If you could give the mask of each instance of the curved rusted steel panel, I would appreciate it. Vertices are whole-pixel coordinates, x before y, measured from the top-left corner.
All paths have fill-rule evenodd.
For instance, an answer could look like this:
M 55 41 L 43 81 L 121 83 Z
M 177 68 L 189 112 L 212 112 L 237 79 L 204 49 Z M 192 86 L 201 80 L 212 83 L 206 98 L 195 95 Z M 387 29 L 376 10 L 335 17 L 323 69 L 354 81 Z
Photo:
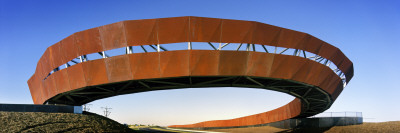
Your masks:
M 54 76 L 55 82 L 56 86 L 57 84 L 58 93 L 63 93 L 71 90 L 71 88 L 69 82 L 68 70 L 67 69 L 63 69 L 58 72 L 54 73 L 53 78 Z
M 133 77 L 131 69 L 130 60 L 128 55 L 118 55 L 120 56 L 116 56 L 113 58 L 106 58 L 105 61 L 107 71 L 107 75 L 109 80 L 109 82 L 118 82 L 130 80 L 133 80 Z
M 99 27 L 97 27 L 95 28 L 89 29 L 84 31 L 78 32 L 74 34 L 74 42 L 68 42 L 70 43 L 74 43 L 75 45 L 75 49 L 78 53 L 79 50 L 79 54 L 73 54 L 75 58 L 79 56 L 80 55 L 85 55 L 89 54 L 103 51 L 103 47 L 101 38 L 100 33 Z M 68 58 L 68 61 L 72 60 L 74 58 Z M 68 54 L 69 51 L 68 50 L 66 54 Z M 70 46 L 67 48 L 71 47 L 73 46 Z M 74 44 L 69 44 L 72 45 Z
M 104 51 L 118 48 L 125 47 L 127 46 L 126 37 L 124 29 L 125 29 L 124 24 L 123 22 L 118 22 L 112 24 L 106 25 L 99 27 L 100 35 L 101 39 L 101 43 L 103 47 L 102 51 Z M 100 52 L 99 50 L 98 52 Z
M 192 50 L 190 54 L 189 61 L 189 74 L 193 76 L 207 76 L 218 75 L 219 61 L 220 55 L 219 57 L 220 51 L 202 51 Z
M 156 44 L 158 43 L 157 36 L 157 19 L 149 19 L 145 20 L 132 20 L 124 21 L 125 33 L 126 35 L 127 45 L 132 46 L 145 45 Z
M 101 60 L 95 60 L 82 63 L 83 70 L 83 74 L 84 74 L 86 80 L 85 80 L 88 86 L 92 86 L 97 85 L 109 83 L 106 67 L 104 59 L 99 59 Z
M 181 42 L 189 42 L 189 28 L 190 24 L 189 21 L 189 17 L 178 17 L 174 18 L 164 18 L 158 19 L 157 24 L 157 37 L 158 43 L 156 44 L 163 44 Z
M 180 50 L 182 51 L 166 52 L 159 52 L 159 58 L 160 78 L 174 77 L 187 76 L 189 75 L 189 68 L 188 70 L 189 64 L 189 55 L 190 51 L 186 50 Z M 156 65 L 158 64 L 153 64 Z
M 67 61 L 68 63 L 68 61 L 64 59 L 62 52 L 60 48 L 61 48 L 61 43 L 57 43 L 49 47 L 50 53 L 48 54 L 52 55 L 49 57 L 53 57 L 50 60 L 51 63 L 52 61 L 55 67 L 58 66 L 65 64 Z M 56 57 L 61 57 L 59 58 Z
M 188 128 L 209 127 L 235 127 L 246 126 L 257 125 L 274 122 L 292 118 L 300 114 L 301 104 L 300 100 L 298 99 L 294 99 L 294 100 L 288 103 L 288 104 L 268 112 L 261 113 L 243 117 L 233 119 L 225 120 L 218 120 L 202 122 L 193 124 L 185 125 L 174 125 L 168 127 L 171 127 Z
M 146 79 L 159 78 L 161 74 L 159 65 L 160 63 L 159 53 L 155 52 L 151 52 L 153 53 L 144 53 L 130 54 L 129 56 L 130 60 L 131 70 L 133 75 L 133 79 L 138 80 L 142 79 Z
M 334 62 L 342 71 L 346 71 L 348 81 L 353 77 L 349 73 L 353 73 L 353 69 L 350 67 L 352 63 L 344 55 L 339 49 L 305 33 L 282 28 L 256 22 L 208 18 L 192 17 L 179 17 L 175 18 L 169 18 L 125 21 L 83 31 L 74 34 L 75 38 L 71 37 L 64 39 L 66 43 L 74 43 L 68 45 L 79 45 L 61 48 L 65 51 L 69 52 L 62 55 L 74 55 L 71 57 L 67 57 L 66 60 L 71 60 L 75 57 L 91 53 L 94 53 L 93 48 L 96 52 L 100 52 L 97 44 L 92 44 L 99 41 L 99 34 L 101 39 L 102 51 L 128 46 L 147 45 L 183 42 L 219 42 L 242 43 L 253 43 L 257 44 L 299 49 L 317 54 Z M 82 46 L 81 41 L 83 37 L 87 40 L 86 45 Z M 89 48 L 79 48 L 79 53 L 77 56 L 78 47 L 87 47 Z M 44 67 L 50 66 L 51 69 L 55 66 L 51 64 Z M 332 53 L 334 50 L 339 52 Z M 83 33 L 87 34 L 85 38 Z M 97 29 L 99 33 L 96 34 Z
M 60 104 L 79 105 L 103 98 L 117 95 L 155 90 L 197 87 L 239 87 L 260 88 L 279 91 L 297 97 L 293 101 L 279 108 L 263 113 L 227 120 L 210 121 L 187 125 L 177 125 L 172 127 L 184 127 L 188 128 L 201 127 L 231 127 L 256 125 L 279 121 L 295 117 L 307 117 L 323 111 L 329 108 L 343 89 L 343 83 L 348 83 L 353 75 L 353 64 L 339 49 L 309 34 L 261 23 L 250 21 L 195 17 L 178 17 L 174 18 L 167 18 L 140 20 L 132 20 L 119 22 L 78 32 L 49 47 L 44 53 L 38 62 L 35 74 L 27 81 L 35 104 L 54 103 Z M 255 44 L 297 49 L 316 54 L 315 60 L 311 60 L 304 57 L 252 51 L 200 50 L 193 50 L 188 44 L 188 50 L 180 50 L 137 53 L 127 53 L 123 55 L 109 57 L 105 55 L 100 59 L 86 61 L 86 55 L 119 48 L 135 46 L 153 45 L 153 48 L 159 50 L 158 44 L 179 43 L 186 42 L 225 43 L 239 43 L 249 46 Z M 338 67 L 333 71 L 326 63 L 329 60 Z M 65 69 L 59 70 L 59 66 L 65 64 Z M 316 96 L 320 101 L 316 102 L 312 100 Z M 316 62 L 317 57 L 323 59 Z M 66 62 L 76 62 L 71 65 Z M 341 79 L 342 72 L 345 78 Z M 82 60 L 78 63 L 75 59 Z M 325 64 L 320 63 L 324 59 Z
M 66 77 L 61 77 L 67 79 L 69 83 L 70 88 L 71 89 L 66 91 L 71 91 L 71 90 L 79 88 L 83 88 L 83 87 L 87 86 L 87 83 L 84 75 L 83 64 L 77 64 L 72 66 L 71 66 L 66 69 L 67 71 L 67 75 L 64 76 Z
M 222 22 L 224 20 L 220 19 L 212 18 L 192 17 L 188 17 L 190 18 L 190 41 L 193 42 L 221 42 Z
M 57 58 L 59 59 L 63 58 L 64 61 L 71 61 L 71 60 L 76 58 L 81 55 L 83 55 L 84 52 L 80 52 L 79 47 L 77 42 L 76 44 L 76 41 L 75 34 L 78 34 L 76 33 L 72 35 L 71 35 L 64 39 L 60 41 L 61 45 L 60 44 L 61 56 Z M 94 45 L 89 45 L 92 46 Z M 90 41 L 92 41 L 91 39 Z

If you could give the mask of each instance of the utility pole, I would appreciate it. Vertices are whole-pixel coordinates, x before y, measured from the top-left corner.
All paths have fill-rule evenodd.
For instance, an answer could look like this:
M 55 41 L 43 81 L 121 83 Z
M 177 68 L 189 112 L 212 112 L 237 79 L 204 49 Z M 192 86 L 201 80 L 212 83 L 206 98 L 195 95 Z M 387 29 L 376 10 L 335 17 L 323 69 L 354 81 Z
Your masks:
M 93 104 L 84 104 L 83 107 L 83 111 L 89 111 L 90 110 L 90 106 Z
M 103 110 L 104 116 L 107 117 L 109 116 L 111 112 L 109 111 L 113 108 L 108 108 L 107 106 L 105 107 L 101 107 Z

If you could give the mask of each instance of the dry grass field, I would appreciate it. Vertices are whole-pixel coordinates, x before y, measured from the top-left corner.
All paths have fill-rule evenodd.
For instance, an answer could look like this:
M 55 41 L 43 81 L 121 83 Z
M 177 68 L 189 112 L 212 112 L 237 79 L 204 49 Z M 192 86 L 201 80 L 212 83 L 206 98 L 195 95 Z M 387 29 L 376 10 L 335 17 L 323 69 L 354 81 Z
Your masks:
M 400 133 L 400 121 L 393 121 L 391 122 L 372 123 L 365 123 L 360 125 L 342 126 L 338 126 L 330 128 L 327 132 L 328 133 L 338 133 L 336 132 L 343 133 L 384 133 Z
M 71 132 L 75 133 L 84 132 L 134 132 L 133 130 L 115 121 L 99 115 L 85 112 L 84 114 L 60 113 L 52 113 L 30 112 L 0 112 L 0 133 L 29 132 Z
M 392 121 L 392 122 L 370 123 L 366 122 L 366 123 L 360 125 L 342 126 L 337 126 L 329 128 L 324 128 L 296 129 L 283 129 L 272 127 L 267 126 L 261 127 L 238 128 L 226 129 L 219 129 L 209 130 L 212 131 L 220 132 L 241 133 L 291 133 L 302 132 L 306 133 L 313 132 L 337 133 L 400 133 L 400 121 Z

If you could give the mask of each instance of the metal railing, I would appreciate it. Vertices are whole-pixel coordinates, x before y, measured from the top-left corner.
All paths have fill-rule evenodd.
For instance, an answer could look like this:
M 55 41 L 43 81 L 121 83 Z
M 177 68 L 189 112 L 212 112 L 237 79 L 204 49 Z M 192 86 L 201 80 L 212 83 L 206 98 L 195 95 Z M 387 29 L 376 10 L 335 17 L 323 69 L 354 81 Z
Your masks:
M 362 117 L 362 112 L 323 112 L 321 113 L 313 116 L 310 118 L 325 117 Z

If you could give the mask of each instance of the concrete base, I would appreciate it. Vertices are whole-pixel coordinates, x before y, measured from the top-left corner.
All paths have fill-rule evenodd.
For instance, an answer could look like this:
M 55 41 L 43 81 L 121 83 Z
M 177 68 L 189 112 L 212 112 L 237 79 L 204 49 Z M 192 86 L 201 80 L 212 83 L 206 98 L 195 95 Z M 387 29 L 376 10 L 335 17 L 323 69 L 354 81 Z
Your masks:
M 0 104 L 0 111 L 15 112 L 40 112 L 59 113 L 76 113 L 81 114 L 82 112 L 82 107 L 80 106 L 73 106 L 55 105 L 44 105 L 26 104 Z

